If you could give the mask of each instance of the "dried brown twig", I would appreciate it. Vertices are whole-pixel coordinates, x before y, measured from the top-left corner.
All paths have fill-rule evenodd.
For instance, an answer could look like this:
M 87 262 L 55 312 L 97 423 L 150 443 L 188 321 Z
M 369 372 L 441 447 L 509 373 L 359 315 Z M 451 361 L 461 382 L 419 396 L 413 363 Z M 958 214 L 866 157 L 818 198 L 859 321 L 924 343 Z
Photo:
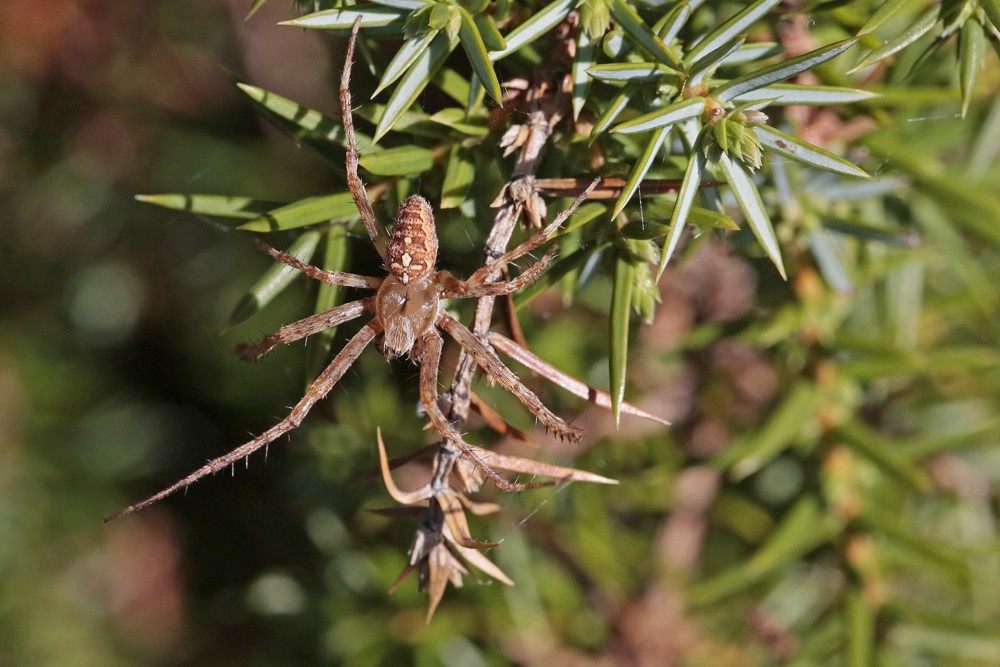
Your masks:
M 427 621 L 431 619 L 449 582 L 458 587 L 462 587 L 462 575 L 469 573 L 467 565 L 472 565 L 489 576 L 508 585 L 514 584 L 502 571 L 478 550 L 493 548 L 497 543 L 476 540 L 471 536 L 465 511 L 482 516 L 498 511 L 499 505 L 474 501 L 468 496 L 480 489 L 482 478 L 458 476 L 461 481 L 459 489 L 453 489 L 447 478 L 434 474 L 425 485 L 413 491 L 402 491 L 394 484 L 380 429 L 377 436 L 381 471 L 386 488 L 392 498 L 405 506 L 428 502 L 421 516 L 421 522 L 411 546 L 409 562 L 394 585 L 393 589 L 415 570 L 418 574 L 418 586 L 429 591 Z M 616 484 L 615 480 L 579 470 L 546 464 L 524 458 L 501 455 L 478 447 L 471 447 L 491 468 L 544 476 L 560 481 L 582 481 L 595 483 Z M 435 469 L 440 472 L 442 458 L 448 455 L 443 448 L 435 459 Z

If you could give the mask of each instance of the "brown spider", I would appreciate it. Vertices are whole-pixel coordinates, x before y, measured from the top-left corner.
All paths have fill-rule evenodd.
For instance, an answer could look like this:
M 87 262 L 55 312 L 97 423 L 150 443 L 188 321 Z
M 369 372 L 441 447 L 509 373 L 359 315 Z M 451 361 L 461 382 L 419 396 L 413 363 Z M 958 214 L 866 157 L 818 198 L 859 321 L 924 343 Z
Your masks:
M 438 405 L 438 378 L 443 342 L 439 327 L 453 337 L 475 360 L 489 378 L 516 396 L 543 425 L 561 438 L 579 442 L 583 432 L 557 416 L 501 362 L 494 351 L 441 306 L 442 299 L 507 295 L 537 280 L 554 255 L 554 248 L 514 279 L 504 282 L 488 282 L 490 276 L 543 244 L 590 194 L 598 180 L 579 196 L 573 204 L 545 228 L 514 249 L 477 270 L 467 280 L 459 280 L 446 271 L 434 271 L 438 242 L 431 205 L 421 196 L 410 196 L 399 208 L 388 239 L 378 223 L 358 171 L 359 158 L 355 140 L 349 82 L 358 27 L 357 23 L 347 49 L 345 68 L 340 87 L 340 100 L 347 143 L 346 169 L 348 185 L 365 226 L 390 275 L 382 278 L 327 271 L 304 263 L 259 241 L 258 245 L 275 258 L 317 280 L 334 285 L 375 289 L 376 295 L 347 303 L 287 325 L 255 344 L 238 346 L 237 353 L 245 359 L 257 359 L 278 345 L 290 343 L 368 313 L 375 316 L 350 339 L 285 418 L 254 439 L 213 460 L 167 488 L 106 518 L 110 521 L 146 507 L 208 475 L 219 472 L 298 427 L 312 407 L 332 389 L 369 343 L 382 333 L 384 352 L 391 357 L 406 355 L 420 363 L 420 398 L 434 428 L 506 491 L 527 486 L 511 484 L 488 466 L 478 451 L 466 443 Z M 537 361 L 540 368 L 551 368 L 520 347 L 521 357 L 504 351 L 524 363 Z M 579 394 L 582 389 L 566 387 Z M 592 400 L 596 394 L 588 388 Z

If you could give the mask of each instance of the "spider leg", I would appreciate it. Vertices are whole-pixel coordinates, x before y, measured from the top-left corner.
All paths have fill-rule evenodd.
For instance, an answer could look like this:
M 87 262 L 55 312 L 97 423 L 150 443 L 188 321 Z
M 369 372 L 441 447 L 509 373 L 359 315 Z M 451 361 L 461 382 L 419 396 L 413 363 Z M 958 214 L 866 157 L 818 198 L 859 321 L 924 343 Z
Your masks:
M 583 434 L 580 429 L 571 425 L 550 411 L 535 394 L 522 383 L 520 379 L 501 362 L 496 353 L 480 340 L 475 334 L 453 317 L 442 309 L 439 313 L 437 323 L 449 333 L 475 360 L 484 370 L 492 381 L 498 382 L 509 392 L 521 401 L 524 406 L 541 421 L 543 425 L 561 438 L 579 443 Z
M 297 270 L 318 281 L 333 285 L 352 287 L 377 289 L 384 280 L 381 278 L 348 273 L 327 271 L 306 263 L 291 255 L 275 248 L 258 238 L 254 238 L 256 245 L 277 260 Z
M 538 486 L 531 484 L 513 484 L 486 464 L 482 457 L 471 448 L 444 415 L 438 404 L 437 386 L 443 342 L 442 337 L 434 328 L 423 335 L 424 347 L 420 371 L 420 397 L 428 416 L 436 430 L 450 443 L 457 448 L 488 476 L 494 481 L 498 488 L 505 491 L 518 491 Z
M 264 337 L 259 343 L 237 345 L 236 354 L 245 360 L 254 360 L 268 353 L 276 346 L 293 342 L 356 318 L 367 312 L 374 312 L 374 297 L 369 297 L 364 299 L 353 301 L 283 326 L 275 332 Z
M 488 280 L 490 276 L 512 261 L 530 252 L 547 241 L 555 232 L 576 210 L 589 196 L 601 181 L 598 177 L 591 184 L 573 203 L 572 205 L 557 216 L 554 221 L 545 227 L 536 234 L 510 251 L 480 268 L 465 281 L 467 289 L 472 289 Z
M 341 80 L 339 93 L 347 146 L 346 167 L 348 186 L 368 234 L 380 256 L 385 260 L 387 252 L 387 244 L 386 233 L 379 224 L 372 208 L 365 186 L 358 174 L 359 159 L 353 123 L 352 100 L 349 86 L 355 46 L 362 18 L 358 17 L 354 25 L 347 49 L 344 69 Z
M 458 280 L 446 272 L 441 272 L 438 277 L 445 289 L 444 298 L 467 297 L 501 296 L 513 293 L 535 282 L 542 274 L 556 254 L 556 248 L 552 247 L 543 258 L 535 263 L 515 278 L 509 281 L 494 283 L 484 283 L 468 287 L 466 281 Z
M 208 475 L 214 474 L 230 466 L 299 426 L 312 407 L 325 396 L 342 377 L 368 344 L 380 333 L 382 326 L 376 319 L 367 324 L 351 339 L 310 387 L 304 396 L 292 409 L 289 415 L 259 436 L 224 455 L 213 460 L 172 485 L 149 497 L 124 509 L 107 516 L 104 521 L 110 521 L 140 510 L 193 483 Z

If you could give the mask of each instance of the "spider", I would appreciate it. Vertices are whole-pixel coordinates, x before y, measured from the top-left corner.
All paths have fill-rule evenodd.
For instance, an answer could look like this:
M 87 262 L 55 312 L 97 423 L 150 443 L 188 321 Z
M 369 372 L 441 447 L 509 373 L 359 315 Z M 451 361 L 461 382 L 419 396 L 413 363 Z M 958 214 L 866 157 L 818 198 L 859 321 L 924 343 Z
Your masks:
M 388 239 L 379 225 L 358 172 L 359 159 L 353 125 L 350 77 L 359 25 L 355 24 L 345 58 L 345 67 L 340 86 L 340 100 L 347 145 L 346 166 L 348 185 L 369 237 L 382 258 L 388 275 L 383 278 L 327 271 L 305 263 L 258 240 L 258 244 L 274 258 L 319 281 L 338 286 L 375 289 L 375 295 L 356 300 L 288 324 L 255 344 L 238 346 L 237 353 L 245 359 L 257 359 L 279 345 L 291 343 L 366 314 L 373 316 L 344 346 L 285 418 L 257 437 L 210 462 L 157 493 L 106 517 L 108 521 L 136 512 L 205 477 L 221 471 L 300 426 L 310 409 L 332 389 L 362 352 L 377 336 L 382 335 L 384 353 L 391 358 L 405 355 L 420 364 L 419 394 L 434 429 L 505 490 L 519 489 L 490 468 L 475 449 L 468 445 L 439 408 L 437 387 L 443 340 L 438 328 L 448 333 L 472 356 L 488 377 L 514 395 L 549 430 L 568 441 L 579 442 L 583 432 L 557 416 L 501 362 L 494 351 L 441 306 L 444 299 L 507 295 L 537 280 L 554 256 L 554 248 L 511 281 L 489 282 L 508 264 L 542 245 L 592 192 L 600 180 L 596 180 L 561 215 L 525 242 L 474 272 L 467 280 L 459 280 L 447 271 L 435 271 L 438 243 L 433 212 L 428 200 L 414 194 L 400 205 Z

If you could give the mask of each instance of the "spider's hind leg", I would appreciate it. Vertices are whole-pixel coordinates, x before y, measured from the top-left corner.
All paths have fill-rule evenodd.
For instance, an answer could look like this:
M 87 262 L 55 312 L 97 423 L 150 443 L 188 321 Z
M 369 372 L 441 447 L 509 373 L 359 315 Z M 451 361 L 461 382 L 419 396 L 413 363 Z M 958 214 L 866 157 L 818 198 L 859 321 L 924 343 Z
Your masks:
M 288 416 L 257 437 L 224 455 L 213 460 L 172 485 L 141 501 L 106 517 L 104 521 L 110 521 L 142 509 L 181 489 L 185 488 L 204 477 L 225 469 L 298 427 L 314 405 L 328 394 L 335 384 L 339 381 L 365 348 L 381 331 L 381 326 L 376 319 L 364 326 L 342 349 L 309 388 L 307 392 L 292 409 Z
M 546 429 L 563 439 L 578 443 L 583 437 L 582 430 L 570 424 L 549 410 L 542 402 L 511 370 L 506 367 L 493 350 L 484 343 L 471 331 L 448 313 L 443 311 L 438 316 L 438 324 L 452 336 L 486 373 L 489 379 L 498 383 L 517 398 L 530 412 L 536 416 Z
M 437 387 L 443 341 L 442 337 L 434 328 L 423 335 L 424 353 L 421 360 L 420 381 L 420 391 L 421 401 L 434 427 L 448 443 L 455 447 L 489 478 L 503 491 L 520 491 L 544 485 L 535 483 L 521 484 L 512 483 L 497 472 L 466 442 L 445 416 L 439 407 Z

